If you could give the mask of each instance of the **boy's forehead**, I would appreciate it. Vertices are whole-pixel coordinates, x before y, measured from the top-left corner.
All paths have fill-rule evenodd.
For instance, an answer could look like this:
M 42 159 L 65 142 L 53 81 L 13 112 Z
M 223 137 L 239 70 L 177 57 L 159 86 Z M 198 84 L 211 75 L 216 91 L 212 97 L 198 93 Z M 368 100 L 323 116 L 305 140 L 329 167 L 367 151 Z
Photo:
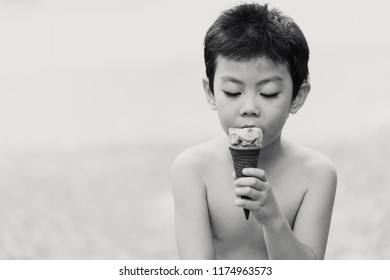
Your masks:
M 243 69 L 250 71 L 265 71 L 280 72 L 280 71 L 289 73 L 287 63 L 279 63 L 274 61 L 269 58 L 264 56 L 250 59 L 246 60 L 242 60 L 230 59 L 222 56 L 218 56 L 216 60 L 216 66 L 215 75 L 217 72 L 234 71 L 239 71 Z

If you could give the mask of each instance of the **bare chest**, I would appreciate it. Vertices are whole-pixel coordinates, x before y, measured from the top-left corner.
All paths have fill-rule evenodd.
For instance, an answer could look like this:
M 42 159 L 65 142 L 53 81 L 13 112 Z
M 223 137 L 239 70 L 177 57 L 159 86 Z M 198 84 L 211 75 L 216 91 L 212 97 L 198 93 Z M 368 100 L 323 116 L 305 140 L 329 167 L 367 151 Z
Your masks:
M 233 167 L 228 163 L 214 165 L 210 170 L 209 174 L 214 176 L 206 176 L 207 196 L 211 226 L 213 234 L 216 250 L 225 257 L 240 258 L 244 255 L 253 258 L 267 258 L 266 249 L 264 241 L 262 227 L 252 216 L 246 221 L 242 208 L 235 206 L 234 202 L 236 198 L 232 175 Z M 275 170 L 269 172 L 264 168 L 266 172 L 268 180 L 271 184 L 273 191 L 278 203 L 291 227 L 293 227 L 294 221 L 304 195 L 306 187 L 300 177 L 296 170 L 288 169 L 283 169 L 283 172 Z

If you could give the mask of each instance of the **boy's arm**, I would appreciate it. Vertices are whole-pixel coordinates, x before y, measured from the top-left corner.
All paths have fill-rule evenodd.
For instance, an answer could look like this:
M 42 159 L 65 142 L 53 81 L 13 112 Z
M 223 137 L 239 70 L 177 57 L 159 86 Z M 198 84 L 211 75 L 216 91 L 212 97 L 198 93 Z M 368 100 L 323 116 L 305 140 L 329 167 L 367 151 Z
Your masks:
M 216 258 L 214 245 L 210 226 L 208 209 L 206 192 L 206 188 L 202 180 L 201 171 L 196 156 L 189 152 L 180 155 L 174 162 L 171 169 L 171 178 L 173 190 L 175 211 L 175 224 L 176 240 L 180 258 L 183 259 L 214 259 Z
M 333 165 L 329 163 L 324 162 L 316 167 L 316 171 L 311 173 L 310 177 L 313 184 L 310 186 L 305 195 L 296 217 L 294 225 L 293 233 L 286 220 L 284 219 L 268 227 L 264 227 L 264 233 L 270 259 L 323 259 L 325 254 L 333 207 L 337 181 L 337 176 Z

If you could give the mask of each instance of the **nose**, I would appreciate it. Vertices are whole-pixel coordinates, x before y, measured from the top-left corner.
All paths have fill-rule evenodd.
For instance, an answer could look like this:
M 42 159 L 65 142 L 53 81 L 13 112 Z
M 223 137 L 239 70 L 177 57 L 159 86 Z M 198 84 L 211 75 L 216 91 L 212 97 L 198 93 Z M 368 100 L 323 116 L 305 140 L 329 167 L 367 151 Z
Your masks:
M 240 111 L 240 115 L 242 116 L 259 117 L 261 112 L 260 108 L 255 99 L 256 96 L 253 96 L 248 94 L 244 100 L 243 98 L 243 102 L 241 105 Z

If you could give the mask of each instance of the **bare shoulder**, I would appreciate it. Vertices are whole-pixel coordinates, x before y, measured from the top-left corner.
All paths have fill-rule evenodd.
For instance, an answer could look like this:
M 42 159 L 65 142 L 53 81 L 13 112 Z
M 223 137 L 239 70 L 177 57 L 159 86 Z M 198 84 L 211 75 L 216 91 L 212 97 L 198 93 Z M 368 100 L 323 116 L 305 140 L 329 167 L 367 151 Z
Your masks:
M 308 180 L 318 182 L 315 184 L 310 184 L 313 186 L 326 185 L 332 188 L 336 188 L 337 176 L 337 172 L 334 163 L 327 156 L 320 152 L 294 142 L 289 141 L 287 144 L 291 153 L 291 159 L 295 162 L 300 162 L 300 167 L 305 172 L 305 176 Z
M 177 169 L 185 169 L 190 168 L 194 172 L 201 172 L 203 167 L 207 166 L 210 161 L 216 159 L 218 156 L 220 144 L 224 139 L 218 138 L 213 140 L 194 146 L 185 150 L 178 155 L 173 162 L 171 169 L 173 172 Z
M 218 160 L 220 157 L 220 144 L 223 140 L 222 138 L 218 138 L 213 140 L 197 145 L 185 150 L 178 155 L 173 162 L 171 168 L 171 178 L 175 182 L 180 184 L 173 184 L 182 186 L 190 184 L 186 184 L 180 183 L 181 180 L 185 180 L 192 185 L 198 184 L 199 185 L 204 182 L 204 174 L 215 160 Z

